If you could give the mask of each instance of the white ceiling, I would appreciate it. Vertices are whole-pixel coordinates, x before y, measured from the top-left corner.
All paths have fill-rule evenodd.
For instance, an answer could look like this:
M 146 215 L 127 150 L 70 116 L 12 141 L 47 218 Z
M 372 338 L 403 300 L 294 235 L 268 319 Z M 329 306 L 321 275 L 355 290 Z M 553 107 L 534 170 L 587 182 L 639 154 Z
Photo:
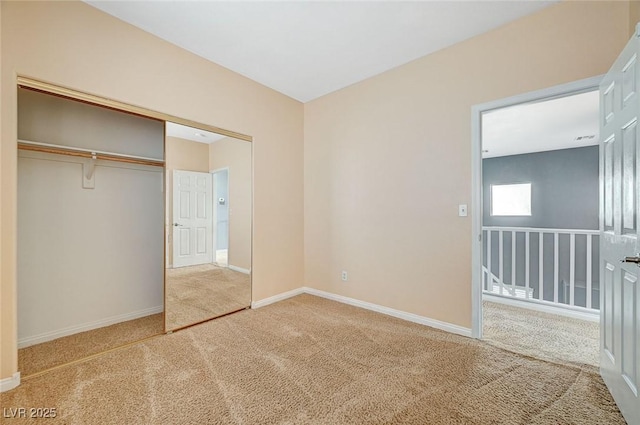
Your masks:
M 89 4 L 172 43 L 300 101 L 306 102 L 482 33 L 539 10 L 557 1 L 360 1 L 107 1 L 85 0 Z
M 599 124 L 598 120 L 599 104 L 599 95 L 598 90 L 594 91 L 545 101 L 525 104 L 499 109 L 485 113 L 482 117 L 482 136 L 483 158 L 562 149 L 593 145 L 599 144 Z
M 208 131 L 190 127 L 170 122 L 166 122 L 166 136 L 171 137 L 175 137 L 193 141 L 203 143 L 210 144 L 227 136 L 222 135 Z

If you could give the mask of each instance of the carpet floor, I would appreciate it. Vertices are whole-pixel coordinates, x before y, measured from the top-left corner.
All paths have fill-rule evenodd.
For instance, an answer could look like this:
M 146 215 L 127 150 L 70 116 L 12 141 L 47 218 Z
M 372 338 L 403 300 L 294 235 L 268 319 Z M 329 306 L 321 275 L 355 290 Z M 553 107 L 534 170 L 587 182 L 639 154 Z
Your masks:
M 26 380 L 16 389 L 0 394 L 0 402 L 5 409 L 20 407 L 56 407 L 57 417 L 46 423 L 89 424 L 426 424 L 625 424 L 623 419 L 600 377 L 581 368 L 547 362 L 503 350 L 485 343 L 310 295 L 301 295 L 260 309 L 244 311 L 167 335 L 161 336 Z M 22 419 L 3 419 L 10 424 L 30 423 Z
M 166 269 L 166 302 L 165 306 L 166 318 L 166 329 L 171 330 L 183 327 L 235 311 L 250 306 L 251 302 L 251 286 L 250 275 L 224 268 L 212 264 Z
M 163 333 L 164 329 L 163 314 L 159 313 L 141 318 L 123 322 L 89 331 L 82 332 L 24 348 L 18 350 L 18 368 L 23 378 L 38 372 L 108 350 Z
M 487 301 L 483 301 L 483 339 L 490 344 L 518 353 L 555 362 L 574 364 L 578 365 L 583 364 L 599 367 L 599 323 L 570 318 Z

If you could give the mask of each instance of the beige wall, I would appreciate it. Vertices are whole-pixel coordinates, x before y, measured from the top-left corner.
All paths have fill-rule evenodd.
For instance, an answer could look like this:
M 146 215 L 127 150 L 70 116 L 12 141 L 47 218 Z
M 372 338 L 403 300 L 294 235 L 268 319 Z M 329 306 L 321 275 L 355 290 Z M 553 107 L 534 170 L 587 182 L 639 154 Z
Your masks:
M 173 170 L 183 170 L 209 173 L 209 146 L 206 144 L 179 138 L 169 136 L 165 138 L 165 179 L 167 199 L 165 206 L 165 221 L 166 235 L 172 235 L 173 229 L 171 225 L 173 221 Z M 167 236 L 168 240 L 166 244 L 166 266 L 172 267 L 173 251 L 173 245 L 171 236 Z
M 0 138 L 0 201 L 0 243 L 0 379 L 10 377 L 16 367 L 15 363 L 16 359 L 14 353 L 17 346 L 17 330 L 16 321 L 17 315 L 16 306 L 17 300 L 16 287 L 6 291 L 2 290 L 2 284 L 5 274 L 15 280 L 15 270 L 17 265 L 14 259 L 13 275 L 6 274 L 3 270 L 4 257 L 3 252 L 4 240 L 5 240 L 2 223 L 4 222 L 4 211 L 10 208 L 16 210 L 15 206 L 9 206 L 4 197 L 5 188 L 2 169 L 3 157 Z M 2 81 L 4 81 L 4 60 L 3 62 L 4 52 L 3 22 L 2 5 L 0 2 L 0 103 L 3 90 L 2 85 Z M 4 135 L 3 128 L 4 130 L 3 120 L 0 114 L 0 137 Z M 13 200 L 17 199 L 17 186 L 14 182 L 14 195 Z M 16 247 L 14 241 L 13 245 L 14 255 Z M 14 221 L 13 226 L 17 227 Z
M 244 141 L 227 137 L 209 145 L 209 167 L 211 171 L 223 168 L 229 168 L 229 236 L 228 265 L 248 270 L 251 269 L 251 186 L 252 182 L 251 163 L 251 144 Z
M 16 75 L 20 74 L 170 114 L 254 136 L 254 222 L 253 299 L 258 300 L 299 287 L 303 279 L 303 106 L 298 102 L 163 41 L 80 2 L 4 2 L 0 4 L 2 56 L 1 87 L 0 202 L 0 289 L 2 308 L 0 315 L 0 378 L 8 378 L 17 370 L 16 333 L 16 119 Z
M 640 22 L 640 1 L 636 0 L 631 0 L 633 1 L 629 1 L 629 37 L 631 37 L 635 32 L 636 25 Z
M 562 2 L 538 13 L 321 98 L 305 104 L 305 285 L 465 327 L 471 328 L 471 217 L 457 217 L 457 205 L 471 203 L 471 107 L 477 104 L 605 73 L 628 40 L 629 5 L 625 2 Z M 349 282 L 340 281 L 340 270 L 349 271 Z
M 207 144 L 174 137 L 166 137 L 165 152 L 165 163 L 167 175 L 173 172 L 173 170 L 183 170 L 201 172 L 209 172 L 209 145 Z

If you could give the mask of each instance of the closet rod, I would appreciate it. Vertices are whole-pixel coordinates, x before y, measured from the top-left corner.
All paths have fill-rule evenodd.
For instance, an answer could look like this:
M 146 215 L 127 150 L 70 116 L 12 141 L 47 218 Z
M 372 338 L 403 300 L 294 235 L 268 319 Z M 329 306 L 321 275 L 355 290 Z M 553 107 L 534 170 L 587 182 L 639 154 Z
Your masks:
M 143 165 L 164 167 L 164 161 L 156 159 L 130 155 L 120 154 L 82 148 L 70 147 L 23 140 L 18 140 L 18 149 L 32 151 L 73 156 L 87 158 L 93 158 L 103 160 L 115 161 Z

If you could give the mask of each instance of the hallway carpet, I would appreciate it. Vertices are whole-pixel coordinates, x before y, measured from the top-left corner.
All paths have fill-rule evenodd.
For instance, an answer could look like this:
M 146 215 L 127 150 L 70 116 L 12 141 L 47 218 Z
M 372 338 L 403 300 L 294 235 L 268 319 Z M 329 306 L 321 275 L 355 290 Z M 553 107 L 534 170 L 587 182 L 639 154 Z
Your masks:
M 555 364 L 508 352 L 482 342 L 309 295 L 301 295 L 260 309 L 244 311 L 138 344 L 25 381 L 20 387 L 0 395 L 0 403 L 6 409 L 20 407 L 56 407 L 57 417 L 42 423 L 91 424 L 418 424 L 625 424 L 599 375 L 577 367 Z M 6 424 L 31 423 L 21 419 L 3 419 Z
M 580 364 L 586 364 L 597 368 L 599 364 L 599 323 L 576 319 L 488 301 L 483 301 L 483 339 L 490 344 L 518 353 L 559 363 Z

